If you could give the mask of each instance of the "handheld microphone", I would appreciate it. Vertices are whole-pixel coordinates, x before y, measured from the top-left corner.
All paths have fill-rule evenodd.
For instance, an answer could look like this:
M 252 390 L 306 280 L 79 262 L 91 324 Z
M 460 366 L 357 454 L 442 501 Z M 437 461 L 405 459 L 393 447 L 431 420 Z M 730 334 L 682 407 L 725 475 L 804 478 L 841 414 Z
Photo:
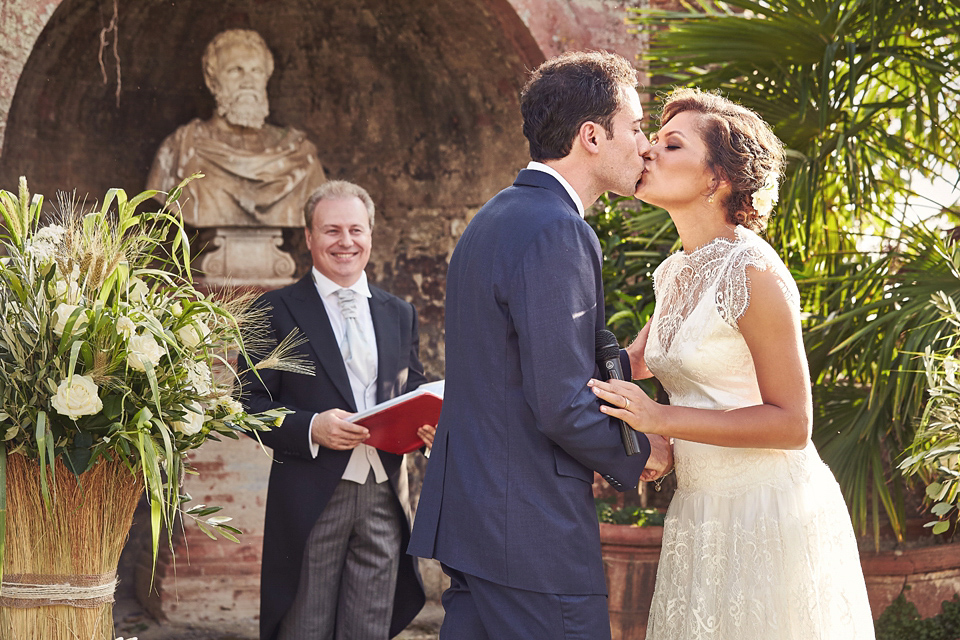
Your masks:
M 606 381 L 611 379 L 624 380 L 620 361 L 620 348 L 615 336 L 611 331 L 603 329 L 596 332 L 595 337 L 596 360 L 601 372 L 601 378 Z M 611 418 L 620 424 L 621 437 L 626 456 L 634 455 L 640 452 L 640 448 L 636 432 L 620 419 Z

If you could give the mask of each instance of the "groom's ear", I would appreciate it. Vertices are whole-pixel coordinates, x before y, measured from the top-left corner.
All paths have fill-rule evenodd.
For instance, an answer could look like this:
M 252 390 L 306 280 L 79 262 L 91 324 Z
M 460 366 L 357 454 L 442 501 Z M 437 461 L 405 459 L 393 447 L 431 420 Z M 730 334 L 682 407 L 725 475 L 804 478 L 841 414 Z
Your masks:
M 595 154 L 599 153 L 599 149 L 598 140 L 603 136 L 605 136 L 605 132 L 601 126 L 594 122 L 590 121 L 586 121 L 580 126 L 574 143 L 580 145 L 586 151 L 591 154 Z

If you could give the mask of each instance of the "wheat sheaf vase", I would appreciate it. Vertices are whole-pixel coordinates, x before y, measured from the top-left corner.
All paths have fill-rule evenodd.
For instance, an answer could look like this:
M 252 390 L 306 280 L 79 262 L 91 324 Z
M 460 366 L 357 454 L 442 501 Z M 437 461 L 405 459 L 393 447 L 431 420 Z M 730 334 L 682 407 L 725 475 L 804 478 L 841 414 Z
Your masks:
M 133 513 L 143 489 L 141 478 L 119 462 L 103 459 L 78 478 L 58 459 L 54 475 L 47 469 L 51 501 L 50 509 L 43 502 L 39 463 L 20 454 L 7 456 L 6 498 L 7 504 L 3 583 L 0 587 L 0 639 L 9 640 L 113 640 L 113 602 L 119 556 L 130 529 Z

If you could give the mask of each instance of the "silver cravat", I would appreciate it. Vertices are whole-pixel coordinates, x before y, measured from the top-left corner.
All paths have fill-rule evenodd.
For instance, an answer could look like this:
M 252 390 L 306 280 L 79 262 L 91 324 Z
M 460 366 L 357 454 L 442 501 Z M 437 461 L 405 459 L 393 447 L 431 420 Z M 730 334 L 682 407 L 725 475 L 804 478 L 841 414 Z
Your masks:
M 357 301 L 357 294 L 353 290 L 341 288 L 337 292 L 345 327 L 344 336 L 340 346 L 342 355 L 345 363 L 358 378 L 366 389 L 373 382 L 375 373 L 375 363 L 368 343 L 365 339 L 358 320 Z

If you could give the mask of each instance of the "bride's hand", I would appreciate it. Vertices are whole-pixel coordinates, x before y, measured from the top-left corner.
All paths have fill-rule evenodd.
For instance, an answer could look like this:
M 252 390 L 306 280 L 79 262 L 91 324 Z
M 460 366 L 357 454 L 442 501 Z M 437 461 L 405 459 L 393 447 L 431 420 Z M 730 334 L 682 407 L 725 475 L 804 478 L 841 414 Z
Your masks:
M 635 430 L 645 433 L 658 433 L 660 424 L 657 414 L 663 408 L 647 396 L 640 387 L 630 382 L 618 380 L 603 381 L 592 379 L 587 383 L 598 397 L 610 405 L 602 404 L 600 408 L 602 412 L 622 420 Z
M 645 362 L 645 348 L 650 328 L 649 321 L 641 330 L 635 339 L 626 349 L 629 358 L 632 371 L 632 378 L 636 380 L 653 377 L 653 373 L 650 371 Z

